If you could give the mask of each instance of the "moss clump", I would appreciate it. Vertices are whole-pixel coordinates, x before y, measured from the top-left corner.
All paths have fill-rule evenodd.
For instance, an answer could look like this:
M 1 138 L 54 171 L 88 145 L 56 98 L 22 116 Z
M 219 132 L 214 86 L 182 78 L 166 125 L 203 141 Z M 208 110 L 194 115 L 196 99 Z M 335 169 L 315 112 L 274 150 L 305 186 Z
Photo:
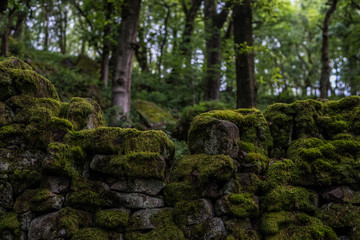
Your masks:
M 213 211 L 211 203 L 207 200 L 203 199 L 195 199 L 197 200 L 185 201 L 180 201 L 176 203 L 173 211 L 173 215 L 175 223 L 179 226 L 198 224 L 204 221 L 209 218 L 213 217 Z
M 254 172 L 258 174 L 263 174 L 265 171 L 270 161 L 269 158 L 264 155 L 260 153 L 248 153 L 245 157 L 243 161 L 241 163 L 242 167 L 246 169 L 246 171 Z
M 195 185 L 202 186 L 206 184 L 211 181 L 220 181 L 224 182 L 229 180 L 235 173 L 235 167 L 233 161 L 229 156 L 221 155 L 213 155 L 199 154 L 197 155 L 190 155 L 186 156 L 179 161 L 173 172 L 171 177 L 176 180 L 188 182 Z
M 16 213 L 10 212 L 6 213 L 0 213 L 0 236 L 2 236 L 5 232 L 8 234 L 10 232 L 12 236 L 16 238 L 16 239 L 20 239 L 21 231 L 20 226 L 22 225 L 21 224 Z
M 95 218 L 95 224 L 100 228 L 117 231 L 120 232 L 124 232 L 127 226 L 129 218 L 129 213 L 125 211 L 114 209 L 116 210 L 103 210 L 96 213 Z
M 250 221 L 241 219 L 232 219 L 225 222 L 225 226 L 228 232 L 228 236 L 227 236 L 226 240 L 260 240 L 261 238 L 260 233 L 254 229 L 252 229 Z
M 164 132 L 160 131 L 139 131 L 135 129 L 127 129 L 104 127 L 100 127 L 95 129 L 78 131 L 67 135 L 65 139 L 70 145 L 79 146 L 86 152 L 96 154 L 120 154 L 125 155 L 129 153 L 140 152 L 147 152 L 160 153 L 167 160 L 173 159 L 174 150 L 174 143 L 168 138 Z
M 316 211 L 316 217 L 320 218 L 323 222 L 333 228 L 343 228 L 348 227 L 359 228 L 360 226 L 360 218 L 359 220 L 360 212 L 360 208 L 359 206 L 355 206 L 351 204 L 329 204 L 324 206 Z
M 174 206 L 177 202 L 182 201 L 187 201 L 195 199 L 199 197 L 199 194 L 195 188 L 191 185 L 187 183 L 181 182 L 174 182 L 166 185 L 164 191 L 164 197 L 167 204 L 171 206 Z
M 241 141 L 255 143 L 262 153 L 267 154 L 268 148 L 273 146 L 273 142 L 266 119 L 258 109 L 243 110 L 245 109 L 239 109 L 237 110 L 221 110 L 204 113 L 194 118 L 189 131 L 189 143 L 190 147 L 194 148 L 192 145 L 202 137 L 205 141 L 210 138 L 207 136 L 211 134 L 210 130 L 215 126 L 219 124 L 219 121 L 227 121 L 232 123 L 238 127 L 239 134 L 232 132 L 236 130 L 228 130 L 227 136 L 224 136 L 227 142 L 226 137 L 229 138 L 239 135 L 241 136 Z M 194 153 L 199 153 L 199 151 L 190 148 L 190 151 Z M 219 136 L 218 144 L 220 144 L 224 141 Z M 231 126 L 227 126 L 228 129 Z
M 66 113 L 64 113 L 66 117 L 74 126 L 75 130 L 90 129 L 105 125 L 105 121 L 100 107 L 96 102 L 90 99 L 81 98 L 77 97 L 73 97 L 70 101 L 68 106 L 66 106 Z
M 262 201 L 261 201 L 263 209 L 270 211 L 278 211 L 285 210 L 290 211 L 295 210 L 310 211 L 314 211 L 317 207 L 318 198 L 316 193 L 307 191 L 307 189 L 299 187 L 295 187 L 287 185 L 278 185 L 262 198 Z
M 57 225 L 66 230 L 66 237 L 70 237 L 82 227 L 88 227 L 93 224 L 92 223 L 92 216 L 90 213 L 73 209 L 68 207 L 64 208 L 63 208 L 58 212 L 56 220 L 57 221 Z
M 166 165 L 165 160 L 161 157 L 159 153 L 143 152 L 136 152 L 134 153 L 130 153 L 126 155 L 115 156 L 111 156 L 99 159 L 94 160 L 91 165 L 92 169 L 106 174 L 119 177 L 146 178 L 158 179 L 162 180 L 164 179 L 165 165 Z
M 42 177 L 40 172 L 36 170 L 26 169 L 15 169 L 13 173 L 10 177 L 10 182 L 13 188 L 14 193 L 17 194 L 21 193 L 21 192 L 30 187 L 39 184 L 41 181 Z
M 299 176 L 301 172 L 297 169 L 297 167 L 292 160 L 288 159 L 284 159 L 282 160 L 276 160 L 269 165 L 266 175 L 267 180 L 269 181 L 270 185 L 274 186 L 274 187 L 279 184 L 290 183 L 295 182 L 301 176 Z
M 72 180 L 72 184 L 70 189 L 70 193 L 66 200 L 66 204 L 71 207 L 82 210 L 93 212 L 98 210 L 103 203 L 104 205 L 105 201 L 101 196 L 102 191 L 96 183 L 90 181 L 83 177 L 79 176 L 75 176 Z
M 6 125 L 8 125 L 12 120 L 11 114 L 10 111 L 6 105 L 0 101 L 0 127 Z
M 146 123 L 147 127 L 149 127 L 155 129 L 163 129 L 165 128 L 169 130 L 173 130 L 176 124 L 176 119 L 168 112 L 157 106 L 155 103 L 141 100 L 139 100 L 134 102 L 133 101 L 132 105 L 137 112 L 142 116 Z
M 18 124 L 13 124 L 9 125 L 0 127 L 0 147 L 7 147 L 5 146 L 16 144 L 14 145 L 19 145 L 23 142 L 24 138 L 24 130 L 22 125 Z
M 70 176 L 74 175 L 75 167 L 82 165 L 85 155 L 80 147 L 71 147 L 65 144 L 56 142 L 53 142 L 48 145 L 47 152 L 47 156 L 43 162 L 43 166 L 44 171 L 48 174 L 65 175 Z
M 259 207 L 257 203 L 254 199 L 252 195 L 248 193 L 241 193 L 237 194 L 232 194 L 228 195 L 225 199 L 227 205 L 232 215 L 233 215 L 239 218 L 254 217 L 256 217 L 259 213 Z
M 150 217 L 150 222 L 154 225 L 154 229 L 147 233 L 130 232 L 126 233 L 126 239 L 133 240 L 151 240 L 155 239 L 162 240 L 169 240 L 167 239 L 176 240 L 185 240 L 183 232 L 174 224 L 172 210 L 170 209 L 165 209 Z
M 325 225 L 317 218 L 311 217 L 303 213 L 295 213 L 280 211 L 282 212 L 275 212 L 266 214 L 263 218 L 261 224 L 261 231 L 266 235 L 265 239 L 269 240 L 282 239 L 290 239 L 294 240 L 301 239 L 333 240 L 337 239 L 335 232 L 329 227 Z
M 72 240 L 109 240 L 110 238 L 107 232 L 97 228 L 82 228 L 75 232 L 71 239 Z

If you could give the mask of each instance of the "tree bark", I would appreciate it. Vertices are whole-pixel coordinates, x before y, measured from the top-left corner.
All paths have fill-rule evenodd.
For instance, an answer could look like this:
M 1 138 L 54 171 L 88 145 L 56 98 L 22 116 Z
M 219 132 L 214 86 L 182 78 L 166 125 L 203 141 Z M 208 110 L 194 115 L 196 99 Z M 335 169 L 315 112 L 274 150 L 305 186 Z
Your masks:
M 121 120 L 125 117 L 125 121 L 129 121 L 131 89 L 131 77 L 133 61 L 135 50 L 137 30 L 140 12 L 141 0 L 125 0 L 122 9 L 122 20 L 120 25 L 119 34 L 118 45 L 115 56 L 115 65 L 112 88 L 112 106 L 118 108 L 112 121 L 111 125 L 116 126 L 120 124 Z
M 331 69 L 330 70 L 329 49 L 329 41 L 328 30 L 331 16 L 334 12 L 335 11 L 338 0 L 333 0 L 333 1 L 329 9 L 327 10 L 322 29 L 322 47 L 321 51 L 322 53 L 321 60 L 322 64 L 320 80 L 320 98 L 327 98 L 328 96 L 328 91 L 330 86 L 330 82 L 329 80 Z
M 215 0 L 205 0 L 205 6 L 204 11 L 205 19 L 206 47 L 207 65 L 205 83 L 206 81 L 206 87 L 204 96 L 205 100 L 214 100 L 219 99 L 220 80 L 221 68 L 221 30 L 227 18 L 229 5 L 226 5 L 221 13 L 217 14 L 216 9 L 217 5 Z
M 147 58 L 147 49 L 146 44 L 144 38 L 144 33 L 142 28 L 139 28 L 138 31 L 138 35 L 139 41 L 136 46 L 135 50 L 135 54 L 136 58 L 139 63 L 142 72 L 149 72 L 149 68 Z
M 45 17 L 44 22 L 45 20 L 44 26 L 45 24 L 44 32 L 45 36 L 44 37 L 44 50 L 47 51 L 48 51 L 50 42 L 49 41 L 49 23 L 50 11 L 49 0 L 46 0 L 45 3 L 44 9 L 45 11 Z
M 101 58 L 102 56 L 101 67 L 101 72 L 100 81 L 104 83 L 104 87 L 107 88 L 108 86 L 109 67 L 111 46 L 111 42 L 109 38 L 111 33 L 111 24 L 110 24 L 113 5 L 110 1 L 106 1 L 105 8 L 105 15 L 106 23 L 104 27 L 103 40 L 103 48 Z
M 356 55 L 351 55 L 348 60 L 348 64 L 350 85 L 350 91 L 351 95 L 355 95 L 357 94 L 357 90 L 356 86 L 355 77 L 356 76 L 355 72 L 357 68 L 357 59 Z
M 243 46 L 253 47 L 252 24 L 252 13 L 251 0 L 245 0 L 240 3 L 234 4 L 233 15 L 234 37 L 234 43 L 236 63 L 236 72 L 237 94 L 237 108 L 250 108 L 256 106 L 256 88 L 255 83 L 254 60 L 254 56 L 253 49 L 250 49 L 250 51 L 244 51 Z

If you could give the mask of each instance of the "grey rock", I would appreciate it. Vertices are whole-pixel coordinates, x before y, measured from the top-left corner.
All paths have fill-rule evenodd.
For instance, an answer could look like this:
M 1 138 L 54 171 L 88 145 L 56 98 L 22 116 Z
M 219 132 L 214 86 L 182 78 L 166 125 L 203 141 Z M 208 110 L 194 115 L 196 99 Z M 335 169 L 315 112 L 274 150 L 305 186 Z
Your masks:
M 215 212 L 216 216 L 220 216 L 228 214 L 231 211 L 228 208 L 226 203 L 224 199 L 223 198 L 218 200 L 217 200 L 215 204 Z
M 67 193 L 70 187 L 70 180 L 68 177 L 56 176 L 48 176 L 46 180 L 50 191 L 53 193 L 58 194 L 62 194 Z
M 207 230 L 204 237 L 205 240 L 221 239 L 221 237 L 223 237 L 227 235 L 227 232 L 223 222 L 220 218 L 215 217 L 210 220 L 209 219 Z
M 28 234 L 28 239 L 34 240 L 49 239 L 54 239 L 62 236 L 62 233 L 60 233 L 61 229 L 58 229 L 57 223 L 56 222 L 56 218 L 57 212 L 53 213 L 52 213 L 41 216 L 31 221 Z
M 31 212 L 29 211 L 24 213 L 20 216 L 21 224 L 21 229 L 24 231 L 28 231 L 30 226 L 30 223 L 34 217 L 34 214 Z
M 129 226 L 131 227 L 131 231 L 142 230 L 149 230 L 154 229 L 154 227 L 150 220 L 152 216 L 166 209 L 171 209 L 169 208 L 156 208 L 152 209 L 146 209 L 135 212 L 130 218 L 129 222 L 135 222 L 137 223 L 135 227 Z M 139 226 L 138 224 L 139 222 L 140 224 Z
M 112 184 L 110 188 L 113 190 L 123 192 L 134 193 L 144 193 L 150 195 L 155 195 L 159 194 L 161 190 L 165 187 L 165 183 L 163 181 L 151 179 L 129 179 L 125 180 L 119 180 Z
M 233 158 L 237 158 L 239 150 L 236 143 L 240 140 L 239 131 L 238 127 L 233 123 L 228 121 L 222 120 L 214 120 L 210 126 L 200 132 L 189 132 L 189 151 L 193 154 L 205 153 L 209 155 L 213 155 L 222 154 L 231 156 Z
M 7 182 L 3 181 L 0 180 L 0 207 L 2 207 L 6 209 L 11 209 L 14 203 L 13 198 L 13 190 L 11 184 Z
M 338 186 L 327 191 L 322 194 L 322 197 L 329 202 L 333 201 L 341 203 L 346 203 L 359 204 L 360 202 L 360 191 L 355 191 L 350 188 L 351 187 L 343 186 Z
M 114 196 L 116 196 L 118 201 L 125 207 L 133 209 L 150 208 L 155 208 L 164 207 L 164 201 L 162 198 L 150 196 L 144 194 L 138 193 L 118 193 Z

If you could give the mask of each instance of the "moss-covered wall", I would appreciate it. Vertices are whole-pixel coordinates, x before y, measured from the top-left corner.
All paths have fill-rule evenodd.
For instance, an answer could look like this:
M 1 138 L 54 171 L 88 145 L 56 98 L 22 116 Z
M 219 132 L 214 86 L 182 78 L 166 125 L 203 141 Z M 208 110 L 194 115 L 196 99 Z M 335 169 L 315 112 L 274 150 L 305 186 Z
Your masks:
M 254 109 L 221 110 L 204 113 L 193 119 L 188 136 L 190 154 L 174 163 L 174 145 L 163 131 L 145 131 L 104 127 L 104 119 L 99 105 L 90 99 L 74 98 L 66 103 L 60 102 L 53 85 L 46 79 L 33 72 L 30 66 L 14 57 L 0 63 L 0 239 L 16 239 L 31 240 L 44 239 L 73 240 L 164 239 L 267 239 L 360 239 L 360 97 L 354 96 L 337 101 L 324 102 L 311 100 L 269 106 L 264 113 Z

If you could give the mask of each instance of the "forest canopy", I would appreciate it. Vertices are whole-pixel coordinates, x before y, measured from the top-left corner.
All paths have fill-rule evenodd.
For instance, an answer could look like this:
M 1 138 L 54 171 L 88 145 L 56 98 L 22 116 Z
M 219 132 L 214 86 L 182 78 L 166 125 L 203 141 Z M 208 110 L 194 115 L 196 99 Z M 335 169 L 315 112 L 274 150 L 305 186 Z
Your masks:
M 155 103 L 177 115 L 187 106 L 215 100 L 223 107 L 257 107 L 261 109 L 274 102 L 292 102 L 299 99 L 314 98 L 337 98 L 360 93 L 360 0 L 134 0 L 81 0 L 4 0 L 0 5 L 1 58 L 16 56 L 28 62 L 37 71 L 55 84 L 63 101 L 75 96 L 95 98 L 103 108 L 109 124 L 121 126 L 132 117 L 131 102 L 138 100 L 147 100 Z

